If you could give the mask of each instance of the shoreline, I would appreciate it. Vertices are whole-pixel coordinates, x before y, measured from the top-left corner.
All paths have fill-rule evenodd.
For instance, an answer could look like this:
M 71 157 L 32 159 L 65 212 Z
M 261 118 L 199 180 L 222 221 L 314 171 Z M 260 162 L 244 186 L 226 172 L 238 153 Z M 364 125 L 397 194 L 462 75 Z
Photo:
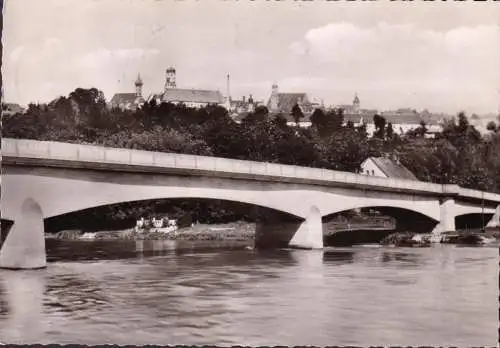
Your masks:
M 85 233 L 79 230 L 64 230 L 51 235 L 46 235 L 46 239 L 65 241 L 89 242 L 102 241 L 175 241 L 196 242 L 200 241 L 209 242 L 254 242 L 256 225 L 254 222 L 236 221 L 236 222 L 213 224 L 198 224 L 166 233 L 162 229 L 154 228 L 148 231 L 136 231 L 134 227 L 121 230 L 89 232 Z M 324 237 L 331 241 L 340 239 L 324 246 L 330 246 L 350 244 L 355 245 L 361 243 L 382 244 L 395 244 L 401 246 L 413 246 L 407 244 L 421 244 L 412 242 L 406 243 L 418 233 L 398 232 L 387 227 L 370 225 L 365 227 L 359 225 L 349 230 L 345 229 L 335 230 L 328 230 Z M 482 237 L 500 241 L 500 228 L 488 228 L 484 232 L 472 231 L 456 231 L 450 235 L 456 238 L 444 240 L 440 243 L 453 244 L 467 244 L 469 240 L 471 244 L 478 244 L 478 240 Z M 380 241 L 373 240 L 369 242 L 360 240 L 363 234 L 372 230 L 376 232 L 388 232 Z M 357 237 L 353 236 L 342 235 L 349 232 L 358 233 Z M 474 241 L 470 239 L 471 235 L 477 238 Z
M 101 241 L 124 240 L 132 240 L 136 241 L 149 240 L 192 241 L 253 241 L 255 234 L 255 223 L 251 223 L 240 221 L 235 222 L 216 224 L 199 224 L 192 226 L 181 228 L 171 232 L 166 233 L 160 228 L 152 228 L 146 232 L 146 230 L 137 232 L 135 228 L 131 228 L 120 230 L 107 231 L 85 232 L 85 233 L 80 230 L 65 230 L 52 234 L 45 234 L 46 239 L 54 239 L 68 241 Z

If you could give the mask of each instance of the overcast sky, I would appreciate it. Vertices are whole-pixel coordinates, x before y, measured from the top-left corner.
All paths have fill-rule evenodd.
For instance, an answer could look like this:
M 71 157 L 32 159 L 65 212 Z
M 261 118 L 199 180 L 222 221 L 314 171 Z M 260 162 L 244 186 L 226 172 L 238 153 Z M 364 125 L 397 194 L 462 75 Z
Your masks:
M 498 112 L 500 104 L 500 4 L 496 2 L 424 2 L 416 0 L 412 3 L 385 0 L 349 2 L 345 1 L 283 2 L 238 0 L 225 1 L 121 0 L 6 0 L 4 7 L 4 53 L 3 70 L 5 100 L 25 104 L 31 101 L 48 101 L 60 95 L 66 95 L 77 87 L 96 87 L 103 90 L 108 100 L 117 92 L 133 92 L 137 72 L 143 77 L 145 94 L 163 91 L 165 69 L 171 65 L 177 68 L 177 87 L 218 89 L 225 94 L 226 74 L 231 74 L 231 93 L 234 98 L 251 93 L 259 99 L 268 99 L 274 80 L 282 92 L 306 92 L 332 104 L 351 103 L 356 91 L 363 107 L 381 110 L 402 107 L 448 112 L 464 110 L 470 113 Z

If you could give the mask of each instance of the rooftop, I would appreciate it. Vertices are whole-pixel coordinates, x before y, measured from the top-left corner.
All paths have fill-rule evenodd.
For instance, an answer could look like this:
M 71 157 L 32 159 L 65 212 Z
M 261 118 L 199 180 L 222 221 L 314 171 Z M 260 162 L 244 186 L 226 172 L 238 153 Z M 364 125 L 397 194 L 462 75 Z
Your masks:
M 182 102 L 205 103 L 209 103 L 220 104 L 224 102 L 224 99 L 222 95 L 219 91 L 210 90 L 190 89 L 171 88 L 161 95 L 162 101 L 169 102 Z
M 289 113 L 291 112 L 293 107 L 297 104 L 302 104 L 306 105 L 310 104 L 307 97 L 307 93 L 278 93 L 278 108 L 280 112 Z M 267 106 L 270 109 L 270 101 L 269 99 Z
M 414 180 L 418 180 L 414 174 L 403 165 L 388 158 L 382 157 L 369 157 L 375 164 L 387 177 L 397 179 Z

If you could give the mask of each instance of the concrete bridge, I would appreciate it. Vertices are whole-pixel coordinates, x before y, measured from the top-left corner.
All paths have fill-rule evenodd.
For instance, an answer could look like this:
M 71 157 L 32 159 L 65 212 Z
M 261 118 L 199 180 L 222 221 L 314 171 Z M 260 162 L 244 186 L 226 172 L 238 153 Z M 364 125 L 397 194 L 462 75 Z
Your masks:
M 88 208 L 129 201 L 170 198 L 204 198 L 228 200 L 252 204 L 259 208 L 255 245 L 260 248 L 286 246 L 305 248 L 323 248 L 322 222 L 333 214 L 352 209 L 373 207 L 397 219 L 397 229 L 409 229 L 438 234 L 455 230 L 455 218 L 466 216 L 473 218 L 486 216 L 491 226 L 498 225 L 500 195 L 461 188 L 456 185 L 441 185 L 416 181 L 389 179 L 321 169 L 210 157 L 186 155 L 63 143 L 3 138 L 2 143 L 2 186 L 1 203 L 2 219 L 14 221 L 0 252 L 0 268 L 45 268 L 46 262 L 43 219 Z

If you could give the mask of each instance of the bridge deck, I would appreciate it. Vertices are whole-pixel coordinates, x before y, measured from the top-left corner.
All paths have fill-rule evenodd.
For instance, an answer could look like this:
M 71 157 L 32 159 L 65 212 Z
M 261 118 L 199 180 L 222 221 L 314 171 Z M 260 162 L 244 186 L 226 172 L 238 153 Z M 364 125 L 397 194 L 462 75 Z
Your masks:
M 304 183 L 333 186 L 355 187 L 361 189 L 372 189 L 384 191 L 411 192 L 433 195 L 459 196 L 465 198 L 500 203 L 500 195 L 492 193 L 461 188 L 457 185 L 442 185 L 418 181 L 376 177 L 345 172 L 306 167 L 212 157 L 147 151 L 57 142 L 38 141 L 34 140 L 3 138 L 1 144 L 2 162 L 6 164 L 55 166 L 71 168 L 151 172 L 169 172 L 193 175 L 212 175 L 239 178 Z

